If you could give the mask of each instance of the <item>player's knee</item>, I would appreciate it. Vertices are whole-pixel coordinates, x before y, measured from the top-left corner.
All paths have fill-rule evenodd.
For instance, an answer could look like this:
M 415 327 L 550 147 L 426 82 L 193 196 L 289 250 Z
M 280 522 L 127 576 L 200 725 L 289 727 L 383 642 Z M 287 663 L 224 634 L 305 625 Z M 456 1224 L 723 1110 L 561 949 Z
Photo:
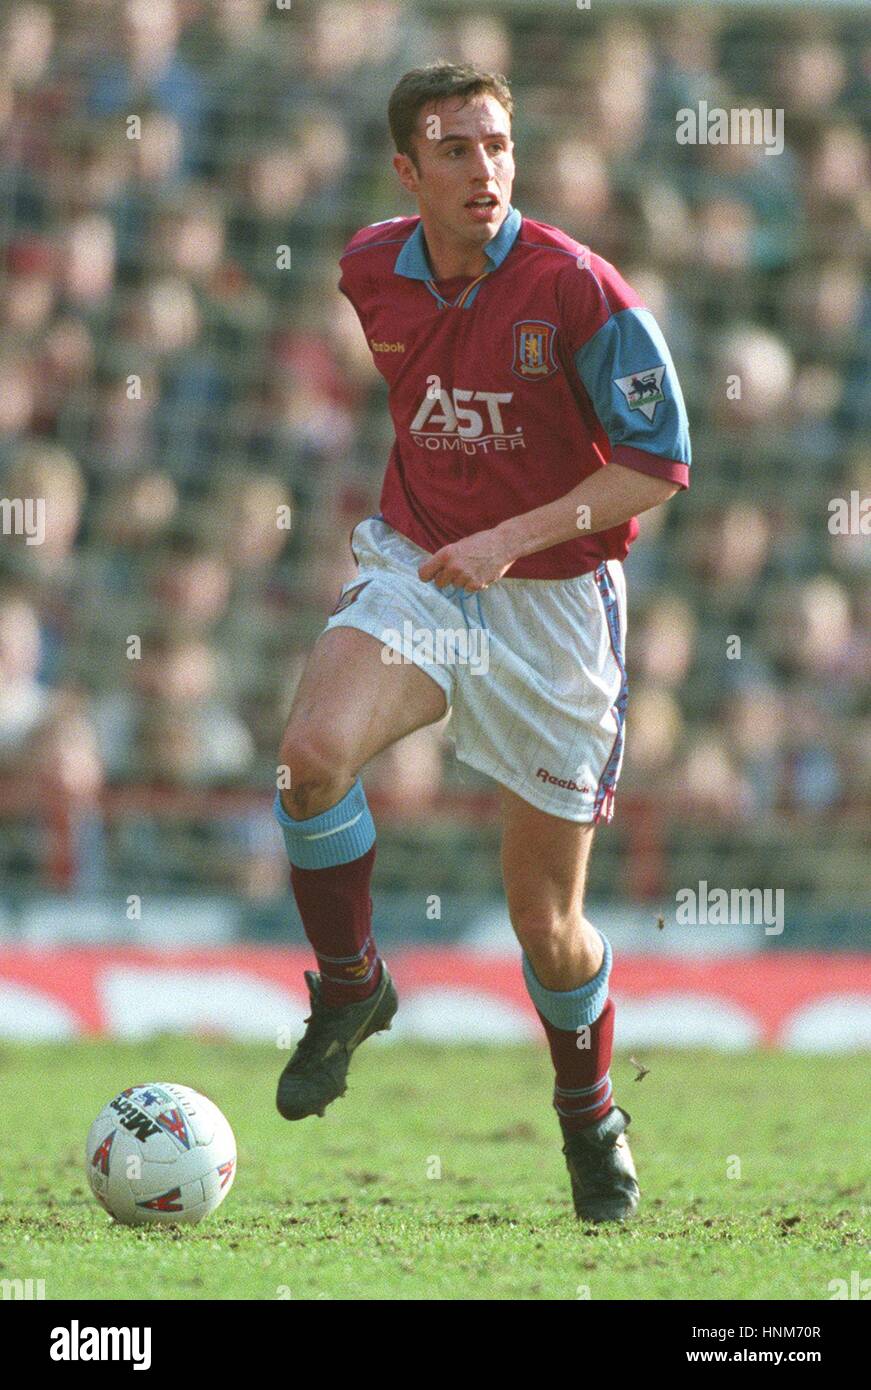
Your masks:
M 334 789 L 346 785 L 357 772 L 351 767 L 347 750 L 340 739 L 330 731 L 299 730 L 289 727 L 282 741 L 279 754 L 279 765 L 287 770 L 287 786 L 282 791 L 282 801 L 290 814 L 307 815 L 312 804 L 324 801 L 330 805 L 329 798 Z
M 598 949 L 598 936 L 584 918 L 581 902 L 570 905 L 554 904 L 549 905 L 541 900 L 532 900 L 517 902 L 510 906 L 510 916 L 514 931 L 527 953 L 532 956 L 547 956 L 552 953 L 561 954 L 569 940 L 576 948 L 585 944 L 589 935 L 592 950 Z
M 563 915 L 550 909 L 539 901 L 511 905 L 510 915 L 514 931 L 526 949 L 545 948 L 560 941 L 572 924 Z

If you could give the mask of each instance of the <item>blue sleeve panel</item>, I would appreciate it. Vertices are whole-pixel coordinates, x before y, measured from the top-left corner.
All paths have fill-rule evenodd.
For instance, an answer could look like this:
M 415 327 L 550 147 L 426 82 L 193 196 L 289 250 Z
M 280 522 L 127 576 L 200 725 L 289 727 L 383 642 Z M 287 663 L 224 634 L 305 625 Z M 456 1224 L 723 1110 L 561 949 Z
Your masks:
M 669 349 L 653 315 L 647 308 L 631 307 L 615 313 L 574 355 L 575 367 L 612 446 L 623 445 L 688 465 L 691 454 L 686 408 Z

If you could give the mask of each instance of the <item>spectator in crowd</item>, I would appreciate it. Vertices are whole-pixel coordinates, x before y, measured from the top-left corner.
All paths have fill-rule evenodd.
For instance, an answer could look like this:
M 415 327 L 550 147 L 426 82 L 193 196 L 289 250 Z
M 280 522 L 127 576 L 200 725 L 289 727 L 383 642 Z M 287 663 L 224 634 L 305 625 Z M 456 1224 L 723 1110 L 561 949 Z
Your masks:
M 125 0 L 120 9 L 112 7 L 118 24 L 112 35 L 112 50 L 91 55 L 83 73 L 88 111 L 96 116 L 135 114 L 142 99 L 150 100 L 168 115 L 176 119 L 183 134 L 186 168 L 193 171 L 197 166 L 199 128 L 204 116 L 205 94 L 200 76 L 178 53 L 182 18 L 177 0 L 150 0 L 146 6 L 135 0 Z
M 72 576 L 75 567 L 74 544 L 80 527 L 85 494 L 84 478 L 77 462 L 65 449 L 51 442 L 35 440 L 21 446 L 0 479 L 2 497 L 33 505 L 34 525 L 28 526 L 25 512 L 25 530 L 3 540 L 6 558 L 14 567 L 37 582 L 41 579 L 61 585 Z
M 141 656 L 129 659 L 126 686 L 112 691 L 95 701 L 94 716 L 99 749 L 108 777 L 116 782 L 148 775 L 158 780 L 171 765 L 170 757 L 159 754 L 157 730 L 162 730 L 169 745 L 179 753 L 178 773 L 172 780 L 195 785 L 219 785 L 238 781 L 249 767 L 254 745 L 246 726 L 218 692 L 218 663 L 215 651 L 202 638 L 156 633 L 144 636 Z
M 39 618 L 35 608 L 27 599 L 24 592 L 13 587 L 0 588 L 0 770 L 24 772 L 22 754 L 32 733 L 46 719 L 51 703 L 50 692 L 39 678 L 41 659 L 41 638 Z

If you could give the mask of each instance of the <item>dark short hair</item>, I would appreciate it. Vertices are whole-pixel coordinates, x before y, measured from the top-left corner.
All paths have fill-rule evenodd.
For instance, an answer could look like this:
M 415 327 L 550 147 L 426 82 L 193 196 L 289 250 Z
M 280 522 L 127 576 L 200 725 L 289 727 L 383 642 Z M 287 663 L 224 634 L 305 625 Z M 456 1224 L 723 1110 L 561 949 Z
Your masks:
M 388 118 L 390 129 L 397 151 L 408 156 L 416 163 L 412 141 L 421 109 L 434 102 L 453 97 L 468 99 L 483 95 L 494 96 L 509 114 L 513 115 L 513 99 L 506 79 L 502 74 L 484 71 L 467 65 L 458 65 L 440 61 L 407 72 L 400 80 L 391 94 L 388 106 Z

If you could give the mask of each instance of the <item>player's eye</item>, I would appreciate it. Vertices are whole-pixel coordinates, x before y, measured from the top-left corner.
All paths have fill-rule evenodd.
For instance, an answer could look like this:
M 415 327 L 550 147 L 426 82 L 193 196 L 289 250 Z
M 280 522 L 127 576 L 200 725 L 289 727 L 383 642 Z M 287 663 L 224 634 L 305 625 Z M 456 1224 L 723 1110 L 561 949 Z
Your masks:
M 446 147 L 445 153 L 448 158 L 461 155 L 465 153 L 465 146 L 453 146 L 451 147 Z M 491 153 L 504 153 L 506 150 L 506 145 L 500 141 L 494 141 L 489 144 L 488 149 Z

